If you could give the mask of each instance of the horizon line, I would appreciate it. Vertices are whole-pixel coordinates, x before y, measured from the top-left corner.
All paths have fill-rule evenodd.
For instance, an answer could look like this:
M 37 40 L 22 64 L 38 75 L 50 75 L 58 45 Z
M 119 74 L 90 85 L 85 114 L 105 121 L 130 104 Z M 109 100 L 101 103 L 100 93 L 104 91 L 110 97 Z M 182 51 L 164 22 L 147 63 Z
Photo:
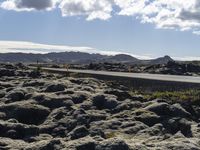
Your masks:
M 14 41 L 0 40 L 0 52 L 1 54 L 6 53 L 16 53 L 35 54 L 46 54 L 50 53 L 69 52 L 82 52 L 92 54 L 96 54 L 112 56 L 122 54 L 129 55 L 138 59 L 147 60 L 155 59 L 160 57 L 169 56 L 173 59 L 177 61 L 200 61 L 200 56 L 185 56 L 183 57 L 171 56 L 167 54 L 160 56 L 144 55 L 140 55 L 126 52 L 118 51 L 114 51 L 112 50 L 108 51 L 104 50 L 100 50 L 95 48 L 84 46 L 74 46 L 62 45 L 48 44 L 44 44 L 27 41 Z

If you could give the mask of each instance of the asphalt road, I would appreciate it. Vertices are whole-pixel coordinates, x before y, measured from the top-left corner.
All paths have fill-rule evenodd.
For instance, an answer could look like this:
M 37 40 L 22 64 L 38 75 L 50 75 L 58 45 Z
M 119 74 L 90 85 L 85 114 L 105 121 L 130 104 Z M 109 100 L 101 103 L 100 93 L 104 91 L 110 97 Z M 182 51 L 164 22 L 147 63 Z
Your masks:
M 85 70 L 78 70 L 72 69 L 66 70 L 68 69 L 52 68 L 42 68 L 43 70 L 56 72 L 59 73 L 65 73 L 65 72 L 86 74 L 96 75 L 100 75 L 112 77 L 121 77 L 133 79 L 145 79 L 150 80 L 167 81 L 177 82 L 188 83 L 200 83 L 200 77 L 189 76 L 171 75 L 152 74 L 144 73 L 133 73 L 117 72 L 103 71 Z M 32 68 L 34 68 L 33 66 Z

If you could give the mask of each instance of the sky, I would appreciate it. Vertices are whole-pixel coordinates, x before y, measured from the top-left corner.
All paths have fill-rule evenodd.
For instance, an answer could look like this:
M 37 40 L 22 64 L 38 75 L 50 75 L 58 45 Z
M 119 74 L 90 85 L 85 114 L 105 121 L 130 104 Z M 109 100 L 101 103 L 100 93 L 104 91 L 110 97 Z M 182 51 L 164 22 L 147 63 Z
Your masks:
M 152 58 L 167 55 L 180 59 L 200 59 L 200 0 L 0 0 L 0 52 L 18 51 L 29 52 L 39 52 L 62 51 L 73 49 L 74 50 L 112 54 L 119 52 L 127 53 L 142 58 Z

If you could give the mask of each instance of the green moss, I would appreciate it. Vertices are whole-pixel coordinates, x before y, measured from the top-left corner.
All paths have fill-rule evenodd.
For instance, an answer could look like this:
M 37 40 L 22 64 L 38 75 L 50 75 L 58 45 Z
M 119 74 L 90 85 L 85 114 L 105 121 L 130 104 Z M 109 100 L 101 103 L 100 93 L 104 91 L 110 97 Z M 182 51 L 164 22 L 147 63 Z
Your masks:
M 105 134 L 106 139 L 117 137 L 116 132 L 110 132 L 108 133 Z

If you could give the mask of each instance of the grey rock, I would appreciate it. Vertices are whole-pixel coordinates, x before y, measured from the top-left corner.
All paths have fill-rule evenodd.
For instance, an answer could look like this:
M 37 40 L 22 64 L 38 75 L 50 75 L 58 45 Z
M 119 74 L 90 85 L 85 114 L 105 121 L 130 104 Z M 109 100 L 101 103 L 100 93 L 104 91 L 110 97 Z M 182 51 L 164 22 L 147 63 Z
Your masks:
M 144 123 L 149 126 L 153 126 L 153 125 L 161 122 L 162 120 L 162 118 L 154 113 L 150 111 L 142 110 L 142 109 L 140 110 L 136 112 L 135 111 L 136 116 L 135 119 Z
M 3 137 L 7 137 L 15 139 L 23 139 L 31 136 L 35 136 L 38 135 L 38 131 L 39 131 L 38 127 L 31 125 L 27 125 L 19 123 L 13 123 L 2 121 L 0 121 L 0 136 Z
M 49 109 L 43 106 L 34 104 L 26 103 L 20 102 L 22 103 L 15 103 L 7 104 L 0 106 L 0 111 L 2 111 L 6 113 L 6 117 L 9 118 L 13 118 L 17 120 L 22 123 L 29 124 L 34 124 L 36 125 L 42 123 L 46 118 L 49 114 L 50 113 Z
M 29 81 L 25 81 L 23 84 L 24 87 L 35 87 L 44 86 L 45 84 L 45 82 L 35 80 L 31 81 L 33 80 L 28 80 Z
M 44 91 L 47 92 L 55 92 L 64 91 L 66 87 L 65 85 L 61 84 L 52 84 L 48 86 L 47 87 Z
M 124 91 L 116 89 L 109 89 L 105 91 L 105 94 L 109 94 L 117 96 L 117 99 L 121 101 L 123 101 L 123 100 L 131 98 L 131 95 L 126 91 Z
M 189 121 L 183 118 L 173 118 L 171 119 L 170 119 L 163 123 L 164 126 L 170 133 L 174 134 L 178 132 L 179 131 L 181 131 L 182 134 L 187 137 L 192 137 L 191 124 Z
M 117 100 L 113 97 L 109 97 L 108 95 L 97 95 L 92 98 L 93 104 L 95 106 L 99 109 L 114 109 L 118 104 Z
M 0 94 L 0 98 L 2 98 L 7 94 L 5 92 L 1 91 Z
M 146 107 L 145 109 L 150 111 L 154 112 L 159 115 L 167 115 L 165 114 L 169 115 L 169 104 L 162 102 L 163 103 L 154 102 L 154 103 Z
M 172 116 L 176 116 L 179 117 L 177 116 L 182 117 L 186 117 L 186 118 L 191 116 L 191 114 L 184 109 L 180 104 L 172 104 L 174 105 L 170 106 L 170 113 L 174 115 Z
M 7 76 L 7 77 L 16 76 L 16 74 L 14 70 L 1 68 L 0 71 L 0 77 Z
M 133 123 L 131 126 L 127 127 L 123 130 L 124 133 L 132 135 L 131 134 L 133 134 L 133 135 L 136 134 L 141 130 L 148 128 L 148 126 L 141 122 L 137 121 L 131 123 Z
M 39 78 L 41 76 L 41 72 L 37 70 L 32 70 L 34 71 L 29 72 L 28 76 L 32 78 Z
M 32 98 L 35 100 L 39 103 L 39 104 L 52 109 L 61 107 L 65 107 L 69 108 L 74 105 L 73 100 L 72 102 L 71 97 L 67 96 L 55 96 L 57 95 L 51 96 L 47 96 L 44 94 L 38 94 L 40 95 L 36 95 Z
M 22 91 L 12 91 L 8 94 L 7 98 L 11 101 L 13 102 L 18 101 L 24 100 L 25 96 L 25 93 Z
M 92 142 L 83 143 L 81 144 L 76 146 L 76 150 L 95 150 L 96 143 L 95 145 L 95 143 L 91 141 Z
M 69 133 L 70 136 L 72 140 L 81 138 L 87 136 L 89 134 L 88 129 L 84 126 L 81 126 L 77 127 Z
M 97 145 L 95 149 L 96 150 L 130 150 L 129 146 L 122 140 L 116 139 L 110 139 L 105 141 L 104 141 Z
M 64 146 L 59 139 L 52 139 L 54 140 L 49 140 L 37 142 L 36 143 L 28 144 L 30 145 L 24 148 L 26 150 L 59 150 L 64 148 Z
M 74 104 L 78 104 L 83 103 L 83 101 L 87 99 L 87 96 L 83 94 L 77 94 L 73 96 L 72 95 L 72 100 Z

